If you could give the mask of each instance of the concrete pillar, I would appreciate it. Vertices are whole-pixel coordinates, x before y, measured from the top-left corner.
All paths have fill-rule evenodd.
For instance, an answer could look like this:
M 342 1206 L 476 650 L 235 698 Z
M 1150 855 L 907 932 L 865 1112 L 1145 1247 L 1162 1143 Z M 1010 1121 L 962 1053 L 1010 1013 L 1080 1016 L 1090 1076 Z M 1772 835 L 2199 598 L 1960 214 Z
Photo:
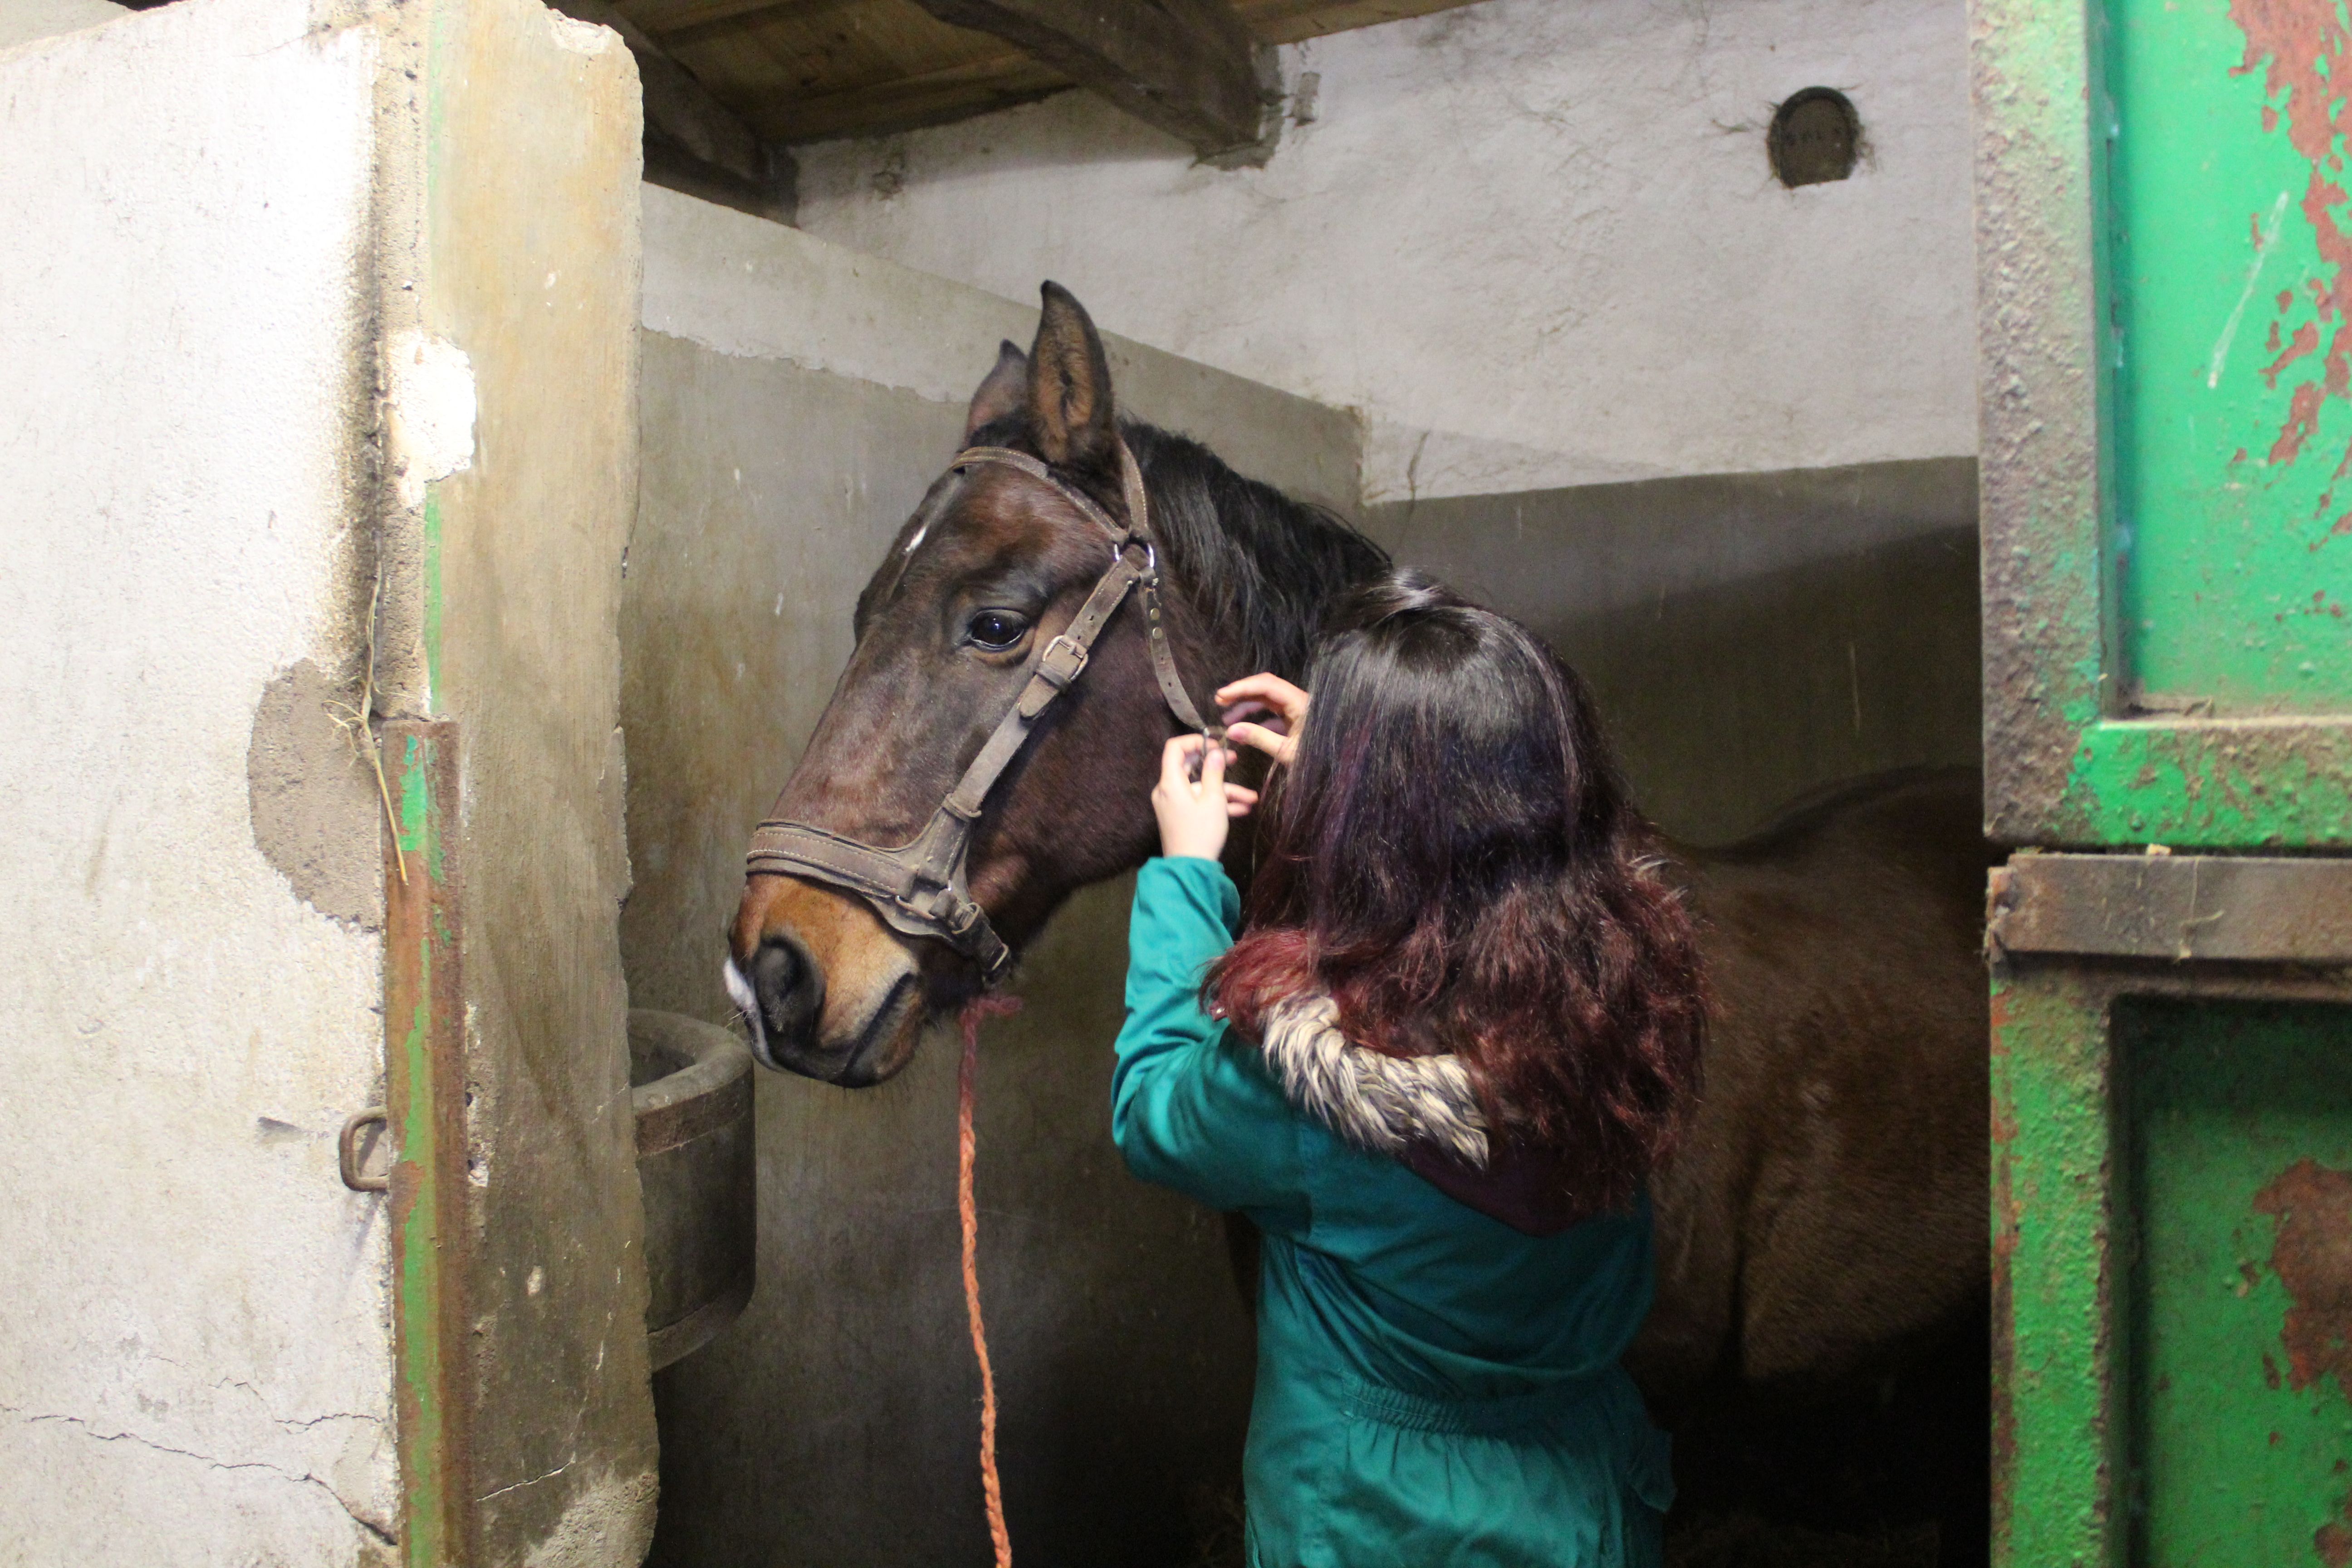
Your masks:
M 617 735 L 619 575 L 635 485 L 636 79 L 618 39 L 521 0 L 414 0 L 408 5 L 196 0 L 0 54 L 0 720 L 12 830 L 0 837 L 0 1556 L 34 1562 L 635 1563 L 651 1532 L 654 1449 L 615 910 L 626 885 Z M 451 913 L 425 1102 L 370 1161 L 403 1160 L 391 1195 L 345 1189 L 335 1139 L 346 1115 L 383 1100 L 385 1048 L 419 1020 L 387 1016 L 387 836 L 371 738 L 389 721 L 451 739 L 442 860 Z M 418 1158 L 425 1119 L 455 1133 L 438 1167 Z

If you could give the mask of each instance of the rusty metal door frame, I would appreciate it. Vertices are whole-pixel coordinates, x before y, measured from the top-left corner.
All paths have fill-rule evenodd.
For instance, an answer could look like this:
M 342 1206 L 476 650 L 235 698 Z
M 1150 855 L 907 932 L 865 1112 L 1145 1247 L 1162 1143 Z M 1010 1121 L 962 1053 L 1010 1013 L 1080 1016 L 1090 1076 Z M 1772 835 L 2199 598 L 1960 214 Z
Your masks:
M 2333 517 L 2322 458 L 2295 468 L 2296 445 L 2239 444 L 2242 426 L 2288 402 L 2269 352 L 2228 355 L 2241 311 L 2281 321 L 2301 284 L 2286 258 L 2257 291 L 2266 255 L 2307 252 L 2310 208 L 2290 209 L 2292 188 L 2333 180 L 2266 139 L 2306 104 L 2280 103 L 2254 56 L 2286 47 L 2231 33 L 2238 12 L 2146 0 L 1970 0 L 1979 323 L 1987 827 L 1996 843 L 2105 853 L 2022 853 L 1995 875 L 1991 898 L 1995 1563 L 2015 1568 L 2147 1561 L 2166 1552 L 2132 1469 L 2158 1397 L 2155 1311 L 2205 1311 L 2217 1281 L 2158 1274 L 2137 1252 L 2154 1221 L 2134 1210 L 2157 1160 L 2135 1096 L 2209 1013 L 2140 1005 L 2352 1003 L 2352 700 L 2339 643 L 2283 683 L 2279 657 L 2231 665 L 2177 658 L 2164 638 L 2212 636 L 2149 587 L 2151 560 L 2187 575 L 2250 648 L 2267 634 L 2271 595 L 2305 598 L 2342 569 L 2319 551 Z M 2262 1434 L 2229 1460 L 2283 1516 L 2307 1481 L 2263 1466 Z M 2352 1503 L 2329 1500 L 2321 1533 L 2352 1523 Z M 2201 135 L 2211 154 L 2163 163 L 2168 151 Z M 2217 1419 L 2263 1410 L 2261 1384 Z M 2200 1114 L 2226 1101 L 2187 1076 Z M 2147 679 L 2158 668 L 2197 671 L 2181 683 Z M 2299 415 L 2314 427 L 2339 389 Z
M 459 773 L 457 726 L 451 721 L 391 721 L 380 726 L 383 765 L 394 817 L 384 830 L 385 944 L 384 1015 L 387 1111 L 396 1153 L 390 1178 L 394 1341 L 404 1568 L 443 1568 L 473 1562 L 469 1426 L 472 1394 L 464 1283 L 476 1260 L 475 1230 L 467 1213 L 464 1009 L 460 966 L 457 809 Z
M 1993 986 L 1994 1562 L 2012 1565 L 2123 1563 L 2129 1551 L 2126 1476 L 2129 1232 L 2115 1022 L 2116 1003 L 2130 998 L 2352 1003 L 2352 860 L 2025 854 L 1994 874 L 1989 933 Z
M 1988 828 L 1996 842 L 2052 847 L 2162 843 L 2178 847 L 2352 847 L 2352 721 L 2324 715 L 2204 716 L 2137 708 L 2120 648 L 2113 396 L 2120 355 L 2109 289 L 2108 164 L 2118 118 L 2103 73 L 2110 8 L 2097 0 L 1971 0 L 1970 16 L 1979 296 L 1979 414 Z

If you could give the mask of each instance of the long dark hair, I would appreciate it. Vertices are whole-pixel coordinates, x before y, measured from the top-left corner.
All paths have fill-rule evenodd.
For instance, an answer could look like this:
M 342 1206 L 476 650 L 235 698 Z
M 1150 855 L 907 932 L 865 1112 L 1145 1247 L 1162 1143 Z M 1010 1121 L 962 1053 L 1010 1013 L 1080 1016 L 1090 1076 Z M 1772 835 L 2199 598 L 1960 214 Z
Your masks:
M 1453 1052 L 1465 1058 L 1499 1150 L 1557 1173 L 1562 1191 L 1585 1213 L 1624 1208 L 1677 1139 L 1696 1098 L 1706 1000 L 1689 915 L 1659 870 L 1648 826 L 1628 802 L 1581 680 L 1527 629 L 1412 572 L 1396 572 L 1360 587 L 1342 601 L 1309 677 L 1312 705 L 1293 762 L 1271 800 L 1244 933 L 1207 977 L 1207 999 L 1247 1037 L 1262 1038 L 1267 1012 L 1297 995 L 1328 992 L 1349 1040 L 1396 1057 Z

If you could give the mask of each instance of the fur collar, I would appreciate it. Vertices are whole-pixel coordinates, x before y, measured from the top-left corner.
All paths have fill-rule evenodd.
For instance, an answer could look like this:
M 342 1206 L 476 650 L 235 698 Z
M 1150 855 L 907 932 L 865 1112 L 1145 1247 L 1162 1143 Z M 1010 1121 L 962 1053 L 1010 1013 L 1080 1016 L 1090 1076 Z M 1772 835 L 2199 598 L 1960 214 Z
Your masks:
M 1286 1001 L 1267 1014 L 1262 1052 L 1288 1101 L 1348 1141 L 1377 1152 L 1401 1157 L 1415 1143 L 1425 1144 L 1475 1170 L 1485 1170 L 1488 1160 L 1487 1132 L 1468 1071 L 1457 1055 L 1403 1058 L 1390 1057 L 1346 1040 L 1336 1026 L 1336 1004 L 1326 994 Z

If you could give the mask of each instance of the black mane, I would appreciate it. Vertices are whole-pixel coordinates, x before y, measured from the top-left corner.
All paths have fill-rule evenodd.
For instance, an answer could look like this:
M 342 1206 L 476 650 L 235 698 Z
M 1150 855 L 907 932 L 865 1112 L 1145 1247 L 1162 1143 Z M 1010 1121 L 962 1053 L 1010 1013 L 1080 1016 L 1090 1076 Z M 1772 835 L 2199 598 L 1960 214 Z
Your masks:
M 1337 515 L 1237 474 L 1207 447 L 1185 437 L 1129 421 L 1121 429 L 1145 479 L 1150 500 L 1152 530 L 1165 556 L 1170 578 L 1220 645 L 1236 649 L 1248 668 L 1303 679 L 1312 647 L 1332 602 L 1342 591 L 1386 569 L 1389 554 Z

